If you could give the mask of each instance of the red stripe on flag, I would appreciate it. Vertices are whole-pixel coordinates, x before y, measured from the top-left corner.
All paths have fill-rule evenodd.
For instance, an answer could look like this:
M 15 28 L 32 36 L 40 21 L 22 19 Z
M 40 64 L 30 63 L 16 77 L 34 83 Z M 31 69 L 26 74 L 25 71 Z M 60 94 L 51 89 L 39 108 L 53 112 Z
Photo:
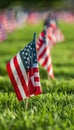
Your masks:
M 34 67 L 33 70 L 35 72 L 39 72 L 38 68 L 36 67 Z
M 50 70 L 52 66 L 52 64 L 50 64 L 50 65 L 47 69 L 50 74 Z
M 52 64 L 51 63 L 47 70 L 48 71 L 50 76 L 51 76 L 52 80 L 54 77 L 53 68 L 52 69 Z M 52 74 L 49 72 L 51 72 L 51 68 L 52 70 Z
M 49 59 L 49 56 L 48 56 L 44 59 L 44 63 L 43 61 L 42 66 L 46 66 Z
M 42 58 L 46 51 L 46 47 L 45 47 L 42 52 L 38 57 L 38 60 Z
M 41 34 L 42 37 L 44 37 L 44 31 L 42 31 Z
M 39 77 L 34 77 L 34 79 L 37 83 L 38 82 L 40 81 Z
M 13 74 L 10 66 L 10 61 L 6 66 L 8 74 L 10 78 L 15 92 L 19 101 L 22 100 L 22 97 L 19 90 L 16 82 Z
M 36 45 L 37 45 L 37 50 L 39 50 L 43 44 L 43 40 L 39 39 L 39 40 Z
M 20 79 L 20 81 L 24 90 L 24 92 L 26 95 L 27 97 L 28 95 L 28 89 L 26 83 L 26 81 L 25 81 L 22 73 L 20 69 L 21 66 L 19 66 L 16 56 L 15 56 L 13 60 L 16 70 Z M 24 74 L 24 76 L 25 76 L 25 75 Z

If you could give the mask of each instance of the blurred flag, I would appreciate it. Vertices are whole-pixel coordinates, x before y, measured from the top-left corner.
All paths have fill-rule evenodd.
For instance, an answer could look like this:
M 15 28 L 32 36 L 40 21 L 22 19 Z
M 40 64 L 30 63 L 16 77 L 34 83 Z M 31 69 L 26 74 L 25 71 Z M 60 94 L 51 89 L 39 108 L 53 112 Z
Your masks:
M 48 27 L 50 28 L 47 28 L 47 42 L 49 46 L 50 51 L 53 47 L 54 46 L 55 46 L 57 42 L 56 37 L 53 32 L 54 29 L 52 27 Z
M 55 20 L 50 17 L 48 17 L 45 22 L 44 27 L 46 27 L 46 32 L 47 42 L 49 46 L 50 51 L 54 45 L 55 46 L 57 42 L 56 38 L 53 32 L 54 32 L 54 31 L 57 27 Z
M 39 62 L 42 66 L 43 67 L 47 70 L 48 74 L 48 76 L 52 78 L 53 80 L 54 76 L 52 65 L 50 52 L 48 42 L 47 44 L 46 32 L 46 28 L 45 30 L 41 32 L 39 36 L 36 44 L 37 48 L 38 60 Z
M 2 22 L 6 31 L 8 32 L 12 32 L 15 28 L 14 16 L 13 16 L 12 12 L 4 12 L 2 16 Z
M 51 36 L 53 42 L 51 43 L 56 43 L 52 45 L 54 45 L 59 42 L 64 41 L 64 36 L 62 32 L 57 25 L 58 24 L 54 21 L 56 20 L 50 20 L 50 25 L 47 32 L 48 32 L 49 36 Z
M 62 32 L 57 26 L 57 25 L 56 21 L 51 19 L 51 21 L 50 19 L 47 23 L 47 25 L 45 25 L 47 30 L 47 41 L 49 45 L 49 47 L 51 50 L 53 46 L 54 46 L 59 42 L 64 41 L 64 36 Z
M 1 22 L 0 23 L 0 41 L 6 40 L 6 37 L 7 39 L 6 33 Z
M 56 40 L 57 42 L 61 42 L 65 40 L 64 34 L 63 34 L 61 30 L 57 27 L 54 31 L 54 36 L 55 34 Z
M 12 83 L 17 96 L 18 100 L 22 100 L 28 97 L 29 97 L 43 93 L 42 92 L 40 82 L 40 78 L 39 73 L 37 59 L 36 49 L 35 42 L 35 33 L 34 35 L 34 39 L 23 49 L 13 58 L 10 60 L 11 61 L 7 63 L 7 71 Z
M 33 25 L 37 23 L 36 13 L 32 12 L 28 15 L 28 19 L 27 20 L 29 24 Z

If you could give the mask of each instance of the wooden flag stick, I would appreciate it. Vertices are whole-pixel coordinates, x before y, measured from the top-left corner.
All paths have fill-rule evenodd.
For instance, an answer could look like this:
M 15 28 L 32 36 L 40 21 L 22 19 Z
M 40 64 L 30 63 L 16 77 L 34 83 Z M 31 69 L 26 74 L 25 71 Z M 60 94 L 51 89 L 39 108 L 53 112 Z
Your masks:
M 26 99 L 26 111 L 28 108 L 28 96 Z

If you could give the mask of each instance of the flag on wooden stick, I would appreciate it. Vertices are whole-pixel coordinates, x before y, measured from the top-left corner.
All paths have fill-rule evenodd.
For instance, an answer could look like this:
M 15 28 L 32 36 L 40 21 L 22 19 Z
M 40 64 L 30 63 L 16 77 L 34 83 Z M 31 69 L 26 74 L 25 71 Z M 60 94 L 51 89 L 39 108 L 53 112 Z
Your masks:
M 34 33 L 34 37 L 32 41 L 33 42 L 31 42 L 15 56 L 9 61 L 11 62 L 8 62 L 6 66 L 7 66 L 7 71 L 12 83 L 17 96 L 18 100 L 22 100 L 28 97 L 29 97 L 40 94 L 42 93 L 40 81 L 39 71 L 38 67 L 37 56 L 35 42 L 35 35 Z

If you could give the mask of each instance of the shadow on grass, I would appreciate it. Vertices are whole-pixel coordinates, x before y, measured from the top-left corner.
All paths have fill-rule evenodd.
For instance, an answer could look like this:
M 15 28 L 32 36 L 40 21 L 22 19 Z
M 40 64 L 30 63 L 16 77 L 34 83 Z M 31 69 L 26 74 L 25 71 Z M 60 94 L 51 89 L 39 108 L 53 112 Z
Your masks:
M 54 63 L 54 66 L 57 67 L 74 67 L 74 63 L 64 63 L 66 64 L 62 63 L 61 64 L 59 63 Z
M 16 42 L 20 42 L 31 41 L 31 38 L 14 38 L 10 39 L 8 39 L 5 41 L 9 43 L 12 42 L 10 43 Z
M 55 73 L 55 77 L 58 78 L 62 78 L 69 79 L 73 78 L 74 80 L 74 74 L 69 72 L 58 72 L 60 73 Z

